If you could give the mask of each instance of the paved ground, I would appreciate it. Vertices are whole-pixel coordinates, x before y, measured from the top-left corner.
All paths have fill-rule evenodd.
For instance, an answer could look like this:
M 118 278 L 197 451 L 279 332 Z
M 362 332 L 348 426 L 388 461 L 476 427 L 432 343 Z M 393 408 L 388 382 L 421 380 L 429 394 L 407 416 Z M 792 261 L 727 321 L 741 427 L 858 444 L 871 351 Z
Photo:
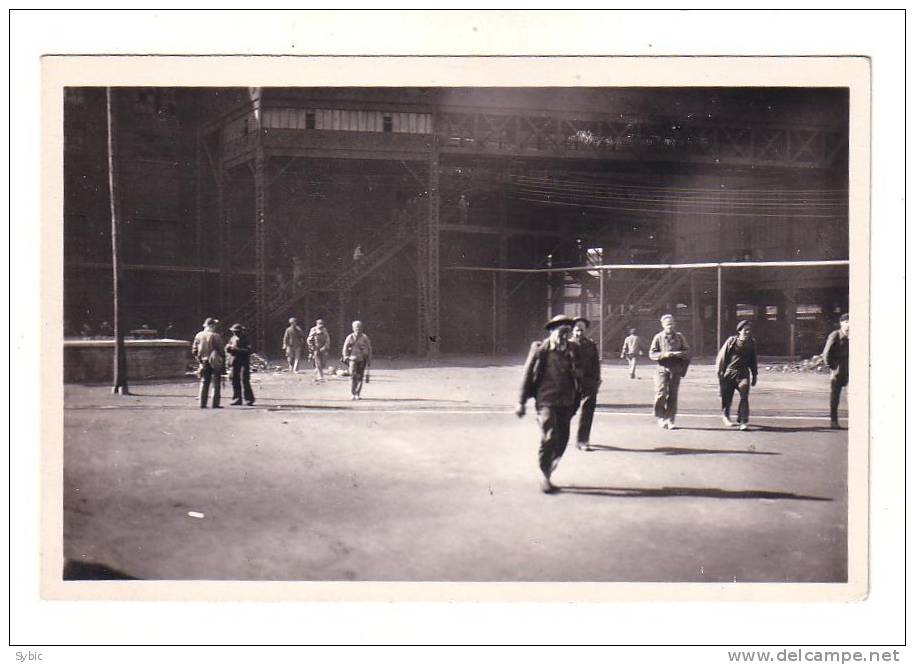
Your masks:
M 191 381 L 133 385 L 135 396 L 117 397 L 102 385 L 65 387 L 64 496 L 64 549 L 75 575 L 113 573 L 142 579 L 592 581 L 844 581 L 846 576 L 847 432 L 827 430 L 828 379 L 825 375 L 764 372 L 751 396 L 753 432 L 723 429 L 716 413 L 716 383 L 711 365 L 695 365 L 683 383 L 678 431 L 659 431 L 651 416 L 651 368 L 642 367 L 640 380 L 629 380 L 622 366 L 606 363 L 590 453 L 569 448 L 554 478 L 561 493 L 541 495 L 536 457 L 538 431 L 532 414 L 519 421 L 512 413 L 520 377 L 520 358 L 490 359 L 445 359 L 436 366 L 400 361 L 378 362 L 361 403 L 348 400 L 348 378 L 315 386 L 307 375 L 255 374 L 256 407 L 196 408 Z

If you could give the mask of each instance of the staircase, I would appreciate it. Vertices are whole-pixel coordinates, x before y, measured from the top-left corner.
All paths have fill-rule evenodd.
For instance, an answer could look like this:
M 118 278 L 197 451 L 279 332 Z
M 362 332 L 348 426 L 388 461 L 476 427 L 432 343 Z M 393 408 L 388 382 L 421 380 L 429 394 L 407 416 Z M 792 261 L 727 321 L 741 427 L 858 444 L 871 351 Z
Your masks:
M 646 270 L 636 281 L 623 292 L 622 297 L 614 296 L 613 301 L 615 305 L 623 304 L 625 310 L 633 313 L 631 317 L 626 316 L 618 317 L 605 315 L 604 322 L 604 333 L 605 339 L 614 343 L 625 336 L 621 334 L 634 318 L 639 318 L 642 311 L 646 309 L 655 310 L 661 304 L 668 301 L 685 282 L 689 281 L 690 271 L 686 270 Z
M 266 312 L 268 321 L 274 320 L 291 311 L 306 294 L 313 292 L 347 292 L 389 261 L 414 240 L 415 225 L 412 216 L 399 211 L 392 221 L 382 227 L 369 240 L 371 249 L 358 261 L 354 261 L 340 273 L 329 276 L 323 273 L 307 273 L 299 285 L 291 282 L 283 284 L 280 288 L 268 290 Z M 226 323 L 242 322 L 254 332 L 257 310 L 257 300 L 256 296 L 226 316 Z

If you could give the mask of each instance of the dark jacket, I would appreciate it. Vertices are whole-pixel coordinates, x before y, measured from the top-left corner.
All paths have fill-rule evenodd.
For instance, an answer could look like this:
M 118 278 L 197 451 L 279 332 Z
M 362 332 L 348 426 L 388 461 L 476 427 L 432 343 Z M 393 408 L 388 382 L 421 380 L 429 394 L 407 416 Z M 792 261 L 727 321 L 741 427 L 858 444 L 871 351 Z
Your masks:
M 822 354 L 825 361 L 832 371 L 832 375 L 842 375 L 847 376 L 849 368 L 849 337 L 842 334 L 841 330 L 834 330 L 828 337 Z
M 722 377 L 727 373 L 732 373 L 737 376 L 744 377 L 751 375 L 755 378 L 758 373 L 757 355 L 755 339 L 751 337 L 747 339 L 741 354 L 741 349 L 737 346 L 738 336 L 734 335 L 726 340 L 720 349 L 716 359 L 718 376 Z
M 579 382 L 582 392 L 589 394 L 596 393 L 601 382 L 601 367 L 598 348 L 594 341 L 586 337 L 581 337 L 579 342 L 571 342 L 577 351 L 578 355 L 577 362 L 579 370 Z
M 229 366 L 239 366 L 250 365 L 250 357 L 253 352 L 247 337 L 247 335 L 233 335 L 226 347 L 226 351 L 229 356 Z
M 577 353 L 570 343 L 564 351 L 550 350 L 549 339 L 532 343 L 524 369 L 519 403 L 525 404 L 529 398 L 534 398 L 538 407 L 543 406 L 573 406 L 577 403 L 580 393 L 579 375 Z M 558 353 L 563 356 L 558 359 L 567 366 L 569 374 L 563 377 L 550 376 L 549 367 L 550 353 Z M 555 391 L 559 388 L 559 381 L 568 386 L 567 394 L 556 395 Z

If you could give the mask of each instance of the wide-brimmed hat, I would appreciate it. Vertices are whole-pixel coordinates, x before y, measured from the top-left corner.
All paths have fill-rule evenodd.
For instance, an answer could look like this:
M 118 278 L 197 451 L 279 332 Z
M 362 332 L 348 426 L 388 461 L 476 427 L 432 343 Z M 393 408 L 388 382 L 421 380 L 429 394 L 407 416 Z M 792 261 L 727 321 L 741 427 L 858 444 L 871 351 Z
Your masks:
M 747 320 L 742 320 L 736 325 L 736 330 L 739 332 L 745 328 L 751 328 L 752 326 L 752 322 Z
M 211 317 L 207 317 L 209 318 L 206 318 L 203 324 L 204 327 L 214 326 L 218 324 L 219 320 Z
M 567 315 L 561 314 L 553 317 L 545 324 L 544 328 L 547 330 L 551 330 L 554 328 L 565 325 L 574 326 L 575 320 Z
M 230 331 L 235 332 L 241 331 L 245 330 L 245 328 L 242 324 L 238 323 L 234 323 L 229 329 Z
M 579 317 L 574 318 L 574 323 L 583 322 L 585 323 L 586 327 L 590 327 L 591 323 L 591 321 L 583 316 L 579 316 Z
M 849 313 L 844 313 L 839 317 L 839 321 L 842 322 L 849 321 Z
M 665 321 L 670 320 L 675 320 L 674 316 L 670 314 L 666 314 L 660 317 L 660 322 L 663 324 Z

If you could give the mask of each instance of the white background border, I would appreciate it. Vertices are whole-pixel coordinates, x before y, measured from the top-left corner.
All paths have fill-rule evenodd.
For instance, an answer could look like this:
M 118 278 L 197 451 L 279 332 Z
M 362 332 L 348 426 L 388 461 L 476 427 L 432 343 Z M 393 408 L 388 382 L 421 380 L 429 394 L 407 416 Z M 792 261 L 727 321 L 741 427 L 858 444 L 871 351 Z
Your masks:
M 16 315 L 11 335 L 11 449 L 10 641 L 18 645 L 92 643 L 464 643 L 898 644 L 904 640 L 903 439 L 902 327 L 904 190 L 904 15 L 886 12 L 538 12 L 510 15 L 505 12 L 373 14 L 359 13 L 160 13 L 15 12 L 11 18 L 11 156 L 10 274 L 17 277 L 9 308 Z M 873 57 L 872 352 L 871 596 L 864 602 L 841 604 L 745 604 L 679 603 L 526 605 L 135 603 L 42 602 L 38 598 L 38 386 L 36 374 L 38 339 L 40 55 L 54 53 L 492 54 L 709 55 L 867 55 Z M 44 649 L 45 659 L 68 663 L 191 661 L 204 658 L 202 651 Z M 244 650 L 215 657 L 222 662 L 248 662 L 261 658 L 280 659 L 280 652 Z M 714 662 L 694 650 L 653 651 L 659 659 L 682 662 Z M 304 652 L 296 658 L 340 659 L 342 652 Z M 534 651 L 527 660 L 555 660 L 557 652 Z M 427 658 L 431 655 L 410 650 L 409 658 Z

